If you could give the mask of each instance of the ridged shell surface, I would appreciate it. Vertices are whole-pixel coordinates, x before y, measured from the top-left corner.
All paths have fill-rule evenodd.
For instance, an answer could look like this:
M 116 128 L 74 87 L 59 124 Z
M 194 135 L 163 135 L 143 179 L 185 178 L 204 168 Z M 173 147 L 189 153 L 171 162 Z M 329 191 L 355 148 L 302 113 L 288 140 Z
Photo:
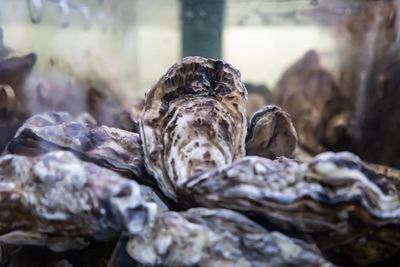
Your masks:
M 147 94 L 140 122 L 140 133 L 142 138 L 145 163 L 148 170 L 157 180 L 160 187 L 166 195 L 174 199 L 176 195 L 175 189 L 177 184 L 182 183 L 198 172 L 224 166 L 245 155 L 244 142 L 247 125 L 245 115 L 247 92 L 241 81 L 240 73 L 226 62 L 198 57 L 188 57 L 172 66 L 167 72 Z
M 364 164 L 357 156 L 348 152 L 335 153 L 325 152 L 304 163 L 282 157 L 274 161 L 264 158 L 253 156 L 243 158 L 226 167 L 203 173 L 189 180 L 180 188 L 181 198 L 211 208 L 227 208 L 258 216 L 260 222 L 268 226 L 273 226 L 286 233 L 310 234 L 322 251 L 338 264 L 346 266 L 358 265 L 362 266 L 390 258 L 400 251 L 400 197 L 400 176 L 398 171 L 380 166 Z
M 184 212 L 166 212 L 159 214 L 154 224 L 140 235 L 133 236 L 128 243 L 127 250 L 130 256 L 146 266 L 171 266 L 228 267 L 232 266 L 251 267 L 260 267 L 264 266 L 275 267 L 291 266 L 326 267 L 333 265 L 325 261 L 313 247 L 299 240 L 292 239 L 278 232 L 270 232 L 241 214 L 229 210 L 217 209 L 194 208 Z

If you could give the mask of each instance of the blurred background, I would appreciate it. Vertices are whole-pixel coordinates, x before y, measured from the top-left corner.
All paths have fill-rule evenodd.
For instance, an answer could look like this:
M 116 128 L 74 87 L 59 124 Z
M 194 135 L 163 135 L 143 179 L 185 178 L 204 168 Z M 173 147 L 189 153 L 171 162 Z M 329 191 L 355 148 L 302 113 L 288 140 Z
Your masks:
M 39 71 L 52 71 L 59 70 L 72 76 L 80 78 L 104 79 L 112 83 L 113 87 L 132 97 L 141 96 L 152 86 L 169 67 L 184 56 L 195 55 L 225 59 L 241 71 L 244 79 L 249 82 L 274 85 L 281 74 L 286 68 L 310 49 L 317 49 L 324 58 L 324 63 L 334 71 L 337 44 L 333 29 L 327 25 L 318 23 L 304 13 L 316 7 L 314 2 L 300 0 L 296 1 L 192 0 L 121 0 L 117 1 L 97 0 L 78 1 L 74 0 L 16 0 L 12 1 L 0 1 L 0 20 L 4 35 L 4 43 L 19 53 L 35 53 L 39 56 L 35 69 Z

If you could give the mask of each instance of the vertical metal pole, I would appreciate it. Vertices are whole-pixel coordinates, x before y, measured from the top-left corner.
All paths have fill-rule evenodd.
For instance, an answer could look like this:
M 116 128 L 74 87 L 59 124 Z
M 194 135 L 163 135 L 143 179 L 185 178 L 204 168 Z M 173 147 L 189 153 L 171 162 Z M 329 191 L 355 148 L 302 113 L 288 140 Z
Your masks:
M 224 0 L 181 0 L 182 42 L 182 56 L 200 56 L 214 58 L 222 58 L 222 40 L 223 26 L 224 4 Z

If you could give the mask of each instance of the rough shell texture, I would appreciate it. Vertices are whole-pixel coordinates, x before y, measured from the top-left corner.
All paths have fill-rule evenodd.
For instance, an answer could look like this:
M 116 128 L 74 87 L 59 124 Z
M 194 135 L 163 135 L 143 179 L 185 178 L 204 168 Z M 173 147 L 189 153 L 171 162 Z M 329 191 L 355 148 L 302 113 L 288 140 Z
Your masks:
M 143 98 L 142 98 L 135 100 L 131 105 L 130 112 L 129 110 L 129 115 L 133 125 L 132 130 L 134 132 L 140 133 L 139 132 L 139 122 L 141 114 L 145 104 L 145 99 Z
M 58 151 L 49 153 L 39 157 L 29 157 L 13 155 L 6 155 L 0 159 L 0 243 L 17 244 L 46 245 L 55 251 L 81 247 L 84 238 L 104 239 L 114 235 L 124 229 L 134 234 L 142 231 L 146 224 L 152 221 L 156 211 L 155 203 L 147 203 L 141 198 L 139 185 L 134 182 L 123 178 L 116 173 L 93 164 L 81 161 L 70 152 Z
M 154 185 L 155 183 L 148 175 L 145 169 L 143 159 L 140 136 L 137 134 L 119 129 L 102 126 L 97 126 L 85 123 L 78 122 L 71 117 L 68 113 L 62 112 L 48 112 L 36 115 L 27 120 L 23 126 L 19 129 L 14 138 L 9 144 L 5 152 L 16 154 L 31 155 L 35 155 L 55 150 L 68 150 L 73 152 L 80 157 L 106 167 L 113 169 L 130 177 L 134 177 L 140 182 L 149 185 Z
M 222 61 L 197 57 L 188 57 L 172 66 L 168 71 L 146 95 L 145 105 L 140 122 L 140 131 L 142 139 L 146 166 L 148 170 L 157 180 L 164 193 L 171 198 L 175 198 L 175 190 L 176 184 L 184 182 L 187 178 L 197 172 L 210 169 L 228 164 L 244 155 L 244 141 L 246 130 L 246 124 L 245 113 L 247 92 L 240 79 L 240 73 L 230 65 Z
M 312 248 L 301 241 L 289 238 L 282 234 L 275 232 L 269 232 L 257 224 L 236 212 L 222 209 L 213 209 L 195 208 L 182 213 L 172 212 L 166 212 L 159 215 L 156 220 L 154 225 L 141 235 L 132 237 L 127 247 L 128 252 L 133 258 L 147 266 L 248 266 L 332 266 L 326 262 Z
M 346 112 L 348 106 L 347 102 L 336 85 L 331 74 L 326 71 L 321 64 L 319 56 L 315 51 L 311 50 L 301 59 L 284 72 L 274 91 L 274 103 L 280 106 L 292 116 L 293 123 L 297 131 L 300 145 L 309 152 L 315 154 L 323 151 L 327 148 L 334 148 L 338 149 L 345 148 L 349 137 L 349 117 Z M 347 114 L 340 114 L 343 112 Z
M 263 221 L 273 225 L 283 231 L 312 234 L 319 247 L 328 254 L 335 255 L 336 259 L 343 259 L 345 255 L 352 264 L 363 265 L 379 261 L 394 255 L 400 248 L 400 235 L 398 234 L 400 217 L 400 202 L 399 198 L 400 182 L 398 172 L 391 171 L 389 176 L 381 175 L 389 172 L 382 170 L 378 173 L 364 164 L 353 154 L 345 152 L 335 154 L 327 152 L 319 155 L 306 164 L 284 158 L 274 161 L 258 157 L 246 157 L 225 168 L 201 174 L 187 182 L 180 190 L 187 198 L 208 207 L 230 208 L 258 215 Z
M 140 184 L 140 189 L 142 197 L 146 202 L 151 202 L 155 204 L 156 204 L 158 212 L 159 211 L 165 211 L 169 209 L 167 205 L 164 203 L 164 199 L 161 199 L 159 195 L 155 192 L 153 188 L 147 186 L 141 185 Z
M 276 106 L 270 105 L 259 110 L 251 117 L 249 125 L 248 134 L 246 138 L 246 151 L 248 155 L 256 155 L 273 159 L 279 156 L 283 156 L 287 157 L 291 156 L 296 147 L 297 141 L 297 137 L 296 132 L 291 121 L 290 115 L 285 112 L 280 108 Z

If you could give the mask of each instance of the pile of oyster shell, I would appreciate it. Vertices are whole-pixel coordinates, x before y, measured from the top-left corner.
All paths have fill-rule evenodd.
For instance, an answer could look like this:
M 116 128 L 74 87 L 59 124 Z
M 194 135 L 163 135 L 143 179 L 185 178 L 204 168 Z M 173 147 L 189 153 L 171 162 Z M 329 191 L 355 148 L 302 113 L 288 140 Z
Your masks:
M 198 57 L 188 57 L 172 66 L 145 96 L 144 103 L 130 114 L 122 113 L 127 126 L 106 126 L 87 114 L 73 116 L 66 112 L 49 111 L 22 118 L 13 137 L 9 139 L 0 159 L 0 266 L 335 266 L 360 266 L 390 264 L 398 258 L 400 247 L 400 187 L 399 172 L 391 168 L 364 163 L 351 152 L 324 152 L 313 157 L 306 154 L 323 152 L 320 145 L 333 143 L 345 130 L 346 112 L 336 112 L 332 99 L 338 99 L 327 75 L 318 71 L 318 85 L 310 81 L 309 91 L 302 91 L 307 85 L 295 92 L 291 83 L 300 83 L 296 76 L 303 68 L 296 65 L 287 71 L 275 91 L 277 101 L 290 115 L 278 106 L 268 104 L 251 115 L 246 113 L 248 95 L 238 70 L 223 61 Z M 309 52 L 299 64 L 317 65 L 316 53 Z M 5 104 L 14 99 L 13 89 L 2 89 Z M 317 133 L 315 129 L 326 129 L 330 127 L 340 134 Z M 1 106 L 4 115 L 9 113 L 9 104 Z M 3 130 L 9 125 L 5 119 L 2 123 Z M 292 123 L 292 117 L 298 133 Z

